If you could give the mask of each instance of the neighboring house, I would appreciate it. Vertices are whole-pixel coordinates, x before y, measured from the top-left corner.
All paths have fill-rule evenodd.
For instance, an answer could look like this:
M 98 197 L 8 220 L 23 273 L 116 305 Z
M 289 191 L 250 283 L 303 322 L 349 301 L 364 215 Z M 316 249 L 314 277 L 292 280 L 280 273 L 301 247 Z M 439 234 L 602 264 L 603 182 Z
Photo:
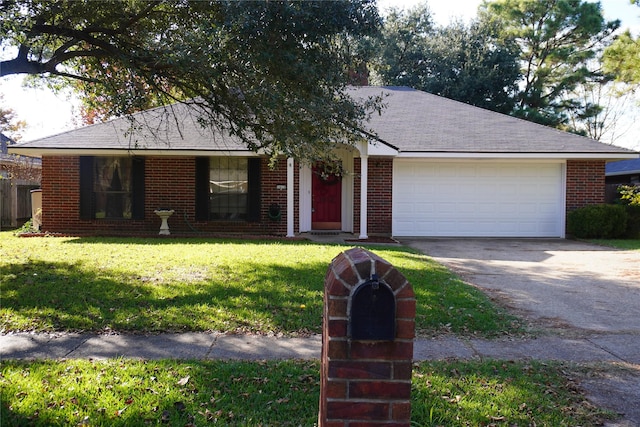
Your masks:
M 14 143 L 14 141 L 0 132 L 0 178 L 9 178 L 9 168 L 15 161 L 15 156 L 8 154 L 8 146 Z
M 606 193 L 605 201 L 608 203 L 614 203 L 619 197 L 617 190 L 620 185 L 633 185 L 640 186 L 640 159 L 630 159 L 628 160 L 623 160 L 607 163 L 605 171 Z
M 383 114 L 373 116 L 369 125 L 376 131 L 380 140 L 338 150 L 346 174 L 340 179 L 322 177 L 310 167 L 282 157 L 271 170 L 268 158 L 251 152 L 231 136 L 200 128 L 181 106 L 174 106 L 175 120 L 159 120 L 167 114 L 163 107 L 138 114 L 138 118 L 149 125 L 131 134 L 129 120 L 119 119 L 20 144 L 10 151 L 43 157 L 43 205 L 42 230 L 74 234 L 148 234 L 157 232 L 160 221 L 153 211 L 161 207 L 176 211 L 168 221 L 172 233 L 214 232 L 265 233 L 290 236 L 316 230 L 336 230 L 353 233 L 364 239 L 371 235 L 432 236 L 564 237 L 566 213 L 579 207 L 604 201 L 604 174 L 606 161 L 638 158 L 638 153 L 408 88 L 359 87 L 352 90 L 354 98 L 385 94 Z
M 8 153 L 8 148 L 16 142 L 0 132 L 0 228 L 9 227 L 15 228 L 22 223 L 32 217 L 31 190 L 40 187 L 41 159 L 14 155 Z
M 640 185 L 640 159 L 631 159 L 627 160 L 623 160 L 607 163 L 605 171 L 606 179 L 605 177 L 606 184 L 629 184 Z
M 4 134 L 0 132 L 0 178 L 10 178 L 32 180 L 39 180 L 41 165 L 41 158 L 18 156 L 8 153 L 8 148 L 16 142 Z

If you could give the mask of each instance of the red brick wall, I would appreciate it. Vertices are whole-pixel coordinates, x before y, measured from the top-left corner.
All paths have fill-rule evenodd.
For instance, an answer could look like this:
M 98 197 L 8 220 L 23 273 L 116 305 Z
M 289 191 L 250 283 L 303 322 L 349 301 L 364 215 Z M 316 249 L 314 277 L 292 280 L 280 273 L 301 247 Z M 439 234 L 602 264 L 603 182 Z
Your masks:
M 277 190 L 278 185 L 286 185 L 286 159 L 278 160 L 275 169 L 270 169 L 268 159 L 262 159 L 262 194 L 261 221 L 256 223 L 195 220 L 195 158 L 175 157 L 148 157 L 145 166 L 145 219 L 140 221 L 128 220 L 79 220 L 79 158 L 75 156 L 44 156 L 42 163 L 43 215 L 42 231 L 75 234 L 153 234 L 158 230 L 160 221 L 153 212 L 157 207 L 170 207 L 177 211 L 169 220 L 171 231 L 177 233 L 193 233 L 193 229 L 203 232 L 248 232 L 286 235 L 286 190 Z M 368 234 L 390 234 L 392 215 L 392 182 L 393 160 L 385 158 L 369 158 Z M 591 204 L 605 203 L 604 160 L 567 160 L 566 212 Z M 358 234 L 360 227 L 360 159 L 356 158 L 354 162 L 354 231 Z M 299 189 L 299 168 L 295 167 L 295 231 L 299 226 L 297 212 Z M 269 219 L 268 210 L 272 203 L 280 204 L 282 215 L 279 221 Z
M 321 365 L 321 385 L 319 419 L 319 427 L 352 427 L 369 425 L 392 426 L 410 426 L 411 405 L 410 401 L 416 301 L 412 288 L 403 275 L 385 260 L 361 248 L 354 248 L 340 254 L 332 262 L 325 278 L 325 289 Z M 396 318 L 395 338 L 391 341 L 355 340 L 349 336 L 349 309 L 354 293 L 373 273 L 377 274 L 381 281 L 389 286 L 395 296 Z
M 43 207 L 42 230 L 55 233 L 113 235 L 132 235 L 157 234 L 161 220 L 152 212 L 159 207 L 171 208 L 177 212 L 168 220 L 172 234 L 195 234 L 194 229 L 200 232 L 251 233 L 284 235 L 286 231 L 286 190 L 277 190 L 276 185 L 286 184 L 286 160 L 279 160 L 274 169 L 270 169 L 268 159 L 262 159 L 261 166 L 262 185 L 261 190 L 261 220 L 257 223 L 229 221 L 195 221 L 195 157 L 147 157 L 145 163 L 145 215 L 143 220 L 81 220 L 79 216 L 79 156 L 44 156 L 42 185 Z M 270 220 L 268 210 L 272 202 L 281 205 L 282 216 L 279 221 Z
M 262 182 L 261 191 L 261 202 L 262 200 L 260 230 L 265 233 L 272 233 L 282 235 L 286 235 L 287 211 L 287 192 L 286 188 L 287 182 L 287 160 L 283 158 L 278 161 L 273 169 L 269 167 L 269 159 L 262 159 L 261 178 Z M 276 204 L 280 205 L 281 217 L 279 221 L 273 221 L 268 214 L 269 208 L 271 204 Z M 277 185 L 284 185 L 284 189 L 278 190 Z
M 41 230 L 55 232 L 67 232 L 72 228 L 77 232 L 87 232 L 90 230 L 81 228 L 84 224 L 78 224 L 79 212 L 79 157 L 51 157 L 43 156 L 42 161 L 42 223 Z
M 170 231 L 184 230 L 185 223 L 183 214 L 187 214 L 188 220 L 192 222 L 194 218 L 195 202 L 195 159 L 178 157 L 147 157 L 145 161 L 145 219 L 158 219 L 152 223 L 157 223 L 159 220 L 153 211 L 159 208 L 169 208 L 175 210 L 174 215 L 169 219 Z M 145 224 L 149 230 L 154 229 L 153 224 Z
M 566 166 L 566 211 L 569 212 L 581 207 L 593 204 L 605 203 L 605 160 L 568 160 Z
M 367 234 L 390 235 L 392 231 L 392 209 L 393 159 L 389 158 L 368 158 L 368 188 L 367 199 L 368 209 Z M 355 175 L 354 186 L 354 230 L 357 234 L 360 229 L 360 189 L 361 181 L 360 177 L 361 169 L 361 163 L 359 157 L 354 160 L 354 171 Z

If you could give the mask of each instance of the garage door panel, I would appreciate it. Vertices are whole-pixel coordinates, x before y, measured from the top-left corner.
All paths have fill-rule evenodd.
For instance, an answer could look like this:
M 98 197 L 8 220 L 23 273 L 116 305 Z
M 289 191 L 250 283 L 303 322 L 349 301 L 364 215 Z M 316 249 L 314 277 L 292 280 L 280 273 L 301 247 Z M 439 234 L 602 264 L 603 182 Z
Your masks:
M 562 165 L 558 163 L 520 163 L 486 162 L 475 164 L 471 162 L 432 162 L 399 160 L 394 164 L 393 205 L 393 234 L 397 236 L 449 236 L 562 237 L 563 187 Z

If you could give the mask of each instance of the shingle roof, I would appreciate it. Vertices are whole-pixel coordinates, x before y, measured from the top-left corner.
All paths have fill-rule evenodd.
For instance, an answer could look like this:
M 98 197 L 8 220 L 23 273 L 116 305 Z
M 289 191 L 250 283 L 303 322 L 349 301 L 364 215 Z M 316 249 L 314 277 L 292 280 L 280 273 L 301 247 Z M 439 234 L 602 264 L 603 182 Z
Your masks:
M 240 140 L 224 133 L 200 126 L 188 107 L 183 104 L 177 104 L 167 107 L 159 107 L 132 115 L 133 121 L 126 117 L 114 119 L 107 122 L 83 127 L 18 145 L 22 147 L 68 149 L 141 150 L 145 149 L 162 150 L 217 150 L 246 151 L 246 147 L 242 145 Z
M 413 89 L 400 87 L 378 87 L 369 86 L 349 89 L 355 99 L 382 95 L 385 107 L 380 115 L 374 113 L 369 124 L 382 141 L 396 148 L 399 153 L 504 153 L 524 154 L 539 153 L 606 155 L 620 154 L 626 157 L 634 152 L 618 147 L 604 144 L 588 138 L 568 133 Z M 141 150 L 238 151 L 247 151 L 239 140 L 229 135 L 202 128 L 184 105 L 170 106 L 171 114 L 163 107 L 150 110 L 134 115 L 138 120 L 148 125 L 139 127 L 135 132 L 131 132 L 131 122 L 124 117 L 104 123 L 85 127 L 21 144 L 17 146 L 34 152 L 46 150 Z
M 383 95 L 387 107 L 381 116 L 373 116 L 371 124 L 381 138 L 400 148 L 401 152 L 452 152 L 501 153 L 612 153 L 628 151 L 622 148 L 601 143 L 592 139 L 561 131 L 534 123 L 406 87 L 389 87 L 385 88 L 368 87 L 359 89 L 355 92 L 361 96 Z
M 614 162 L 607 163 L 605 171 L 606 175 L 623 175 L 636 173 L 640 173 L 640 159 L 631 159 L 627 160 L 623 160 Z

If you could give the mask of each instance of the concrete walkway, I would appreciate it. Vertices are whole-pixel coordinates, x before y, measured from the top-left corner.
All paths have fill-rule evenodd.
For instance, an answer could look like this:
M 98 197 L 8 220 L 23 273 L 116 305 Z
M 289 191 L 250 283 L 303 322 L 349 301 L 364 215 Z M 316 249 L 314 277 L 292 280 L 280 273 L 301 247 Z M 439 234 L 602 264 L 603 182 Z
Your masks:
M 0 359 L 55 359 L 66 358 L 99 359 L 119 357 L 146 359 L 174 358 L 179 359 L 230 359 L 253 360 L 276 359 L 319 359 L 321 350 L 321 337 L 317 335 L 306 338 L 282 338 L 247 335 L 230 335 L 211 333 L 194 333 L 150 335 L 107 335 L 58 333 L 48 334 L 15 333 L 0 336 Z M 527 339 L 500 339 L 496 340 L 468 339 L 452 336 L 416 339 L 414 346 L 414 361 L 454 359 L 464 360 L 495 359 L 518 360 L 553 360 L 577 362 L 615 362 L 633 364 L 640 364 L 640 341 L 637 335 L 618 334 L 589 335 L 585 338 L 565 338 L 557 336 L 549 336 Z

